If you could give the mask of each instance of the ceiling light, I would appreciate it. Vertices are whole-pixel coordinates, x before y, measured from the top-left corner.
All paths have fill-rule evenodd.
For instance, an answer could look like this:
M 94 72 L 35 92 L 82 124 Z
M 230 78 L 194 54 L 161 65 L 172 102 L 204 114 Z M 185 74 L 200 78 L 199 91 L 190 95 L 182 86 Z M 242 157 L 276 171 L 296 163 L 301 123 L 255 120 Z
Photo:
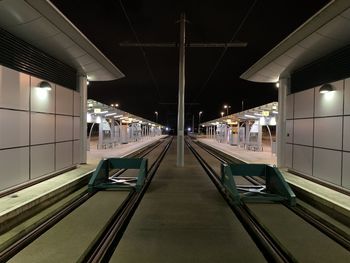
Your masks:
M 327 83 L 323 85 L 322 85 L 319 90 L 319 93 L 323 94 L 326 93 L 333 91 L 334 91 L 333 86 L 331 84 Z
M 52 88 L 49 82 L 45 81 L 41 81 L 38 86 L 38 88 L 40 88 L 45 89 L 50 91 L 51 89 L 52 91 Z

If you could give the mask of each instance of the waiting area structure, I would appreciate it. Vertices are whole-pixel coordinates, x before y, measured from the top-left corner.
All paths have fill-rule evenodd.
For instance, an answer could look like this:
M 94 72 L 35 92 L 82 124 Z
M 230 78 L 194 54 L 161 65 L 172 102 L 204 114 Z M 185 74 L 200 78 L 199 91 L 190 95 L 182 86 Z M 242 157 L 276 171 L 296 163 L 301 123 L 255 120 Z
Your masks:
M 248 151 L 267 152 L 276 153 L 276 125 L 278 117 L 278 102 L 272 102 L 270 103 L 240 112 L 209 121 L 200 124 L 205 130 L 206 137 L 221 143 L 226 143 Z
M 162 134 L 163 126 L 154 122 L 124 111 L 114 106 L 110 106 L 90 99 L 87 102 L 88 142 L 88 146 L 96 146 L 97 149 L 113 148 L 121 144 L 125 144 L 142 140 L 149 137 L 158 136 Z M 96 129 L 98 125 L 98 130 L 97 139 L 97 143 L 91 140 L 93 135 L 96 134 Z

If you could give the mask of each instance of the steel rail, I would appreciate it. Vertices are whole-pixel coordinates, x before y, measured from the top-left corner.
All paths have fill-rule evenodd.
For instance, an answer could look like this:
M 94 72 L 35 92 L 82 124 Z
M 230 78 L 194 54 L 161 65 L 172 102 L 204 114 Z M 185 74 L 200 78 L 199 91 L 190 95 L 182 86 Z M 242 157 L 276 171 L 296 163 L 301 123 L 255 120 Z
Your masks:
M 94 246 L 92 248 L 82 260 L 81 262 L 87 262 L 85 263 L 94 262 L 108 262 L 118 244 L 121 239 L 124 232 L 128 224 L 142 199 L 150 184 L 160 164 L 169 148 L 171 143 L 173 139 L 171 139 L 166 145 L 158 157 L 148 170 L 148 175 L 145 182 L 143 186 L 139 192 L 133 191 L 130 199 L 124 207 L 112 221 L 106 229 L 105 233 L 102 234 L 100 239 L 96 241 Z
M 321 218 L 317 218 L 309 211 L 301 205 L 297 203 L 297 207 L 290 207 L 286 205 L 285 206 L 297 215 L 307 222 L 315 227 L 330 238 L 346 249 L 350 251 L 350 239 L 335 229 L 326 221 Z M 226 156 L 225 154 L 221 154 L 221 152 L 208 147 L 202 143 L 195 143 L 200 147 L 219 160 L 228 163 L 237 160 L 233 157 Z M 264 183 L 254 177 L 243 177 L 253 184 L 258 185 Z M 262 180 L 262 178 L 258 178 Z
M 190 144 L 187 140 L 186 142 L 187 146 L 188 146 L 215 185 L 227 202 L 228 204 L 247 231 L 251 236 L 265 257 L 269 262 L 293 262 L 295 261 L 288 252 L 277 243 L 263 228 L 246 210 L 244 206 L 237 205 L 232 203 L 224 187 L 221 183 L 218 176 L 214 171 L 208 164 L 200 155 Z
M 41 235 L 48 230 L 74 210 L 94 195 L 93 193 L 88 193 L 86 190 L 86 193 L 66 206 L 62 209 L 34 228 L 26 234 L 11 244 L 0 252 L 0 262 L 6 262 L 15 255 Z M 151 152 L 160 145 L 163 141 L 158 141 L 140 150 L 126 156 L 130 157 L 141 157 L 145 156 Z M 116 171 L 114 175 L 119 175 L 126 171 L 123 169 Z M 132 196 L 128 196 L 125 200 L 129 200 Z M 126 202 L 124 200 L 122 206 L 124 206 Z M 117 213 L 119 213 L 118 208 Z

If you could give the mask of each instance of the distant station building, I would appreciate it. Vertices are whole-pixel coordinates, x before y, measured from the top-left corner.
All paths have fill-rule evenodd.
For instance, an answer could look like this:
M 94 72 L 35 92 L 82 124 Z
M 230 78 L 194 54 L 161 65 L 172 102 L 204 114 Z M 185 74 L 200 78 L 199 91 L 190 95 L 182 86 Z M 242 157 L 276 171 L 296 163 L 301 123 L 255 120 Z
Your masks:
M 279 115 L 277 135 L 277 155 L 279 167 L 285 167 L 303 176 L 341 188 L 350 188 L 350 71 L 349 63 L 350 59 L 350 2 L 345 0 L 332 1 L 286 38 L 245 72 L 240 77 L 255 82 L 279 83 Z
M 98 81 L 106 81 L 121 78 L 123 74 L 66 18 L 48 1 L 26 0 L 5 0 L 0 2 L 0 165 L 1 169 L 0 178 L 1 183 L 0 190 L 48 176 L 72 168 L 77 164 L 86 162 L 86 114 L 87 80 Z

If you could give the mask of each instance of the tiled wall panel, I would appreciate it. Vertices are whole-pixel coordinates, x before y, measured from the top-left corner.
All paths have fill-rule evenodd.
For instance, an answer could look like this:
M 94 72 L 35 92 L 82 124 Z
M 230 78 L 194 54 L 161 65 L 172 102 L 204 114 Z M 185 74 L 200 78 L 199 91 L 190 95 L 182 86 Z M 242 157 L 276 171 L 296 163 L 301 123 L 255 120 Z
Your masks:
M 286 117 L 287 119 L 291 119 L 293 118 L 294 106 L 294 94 L 292 94 L 287 96 L 286 105 Z
M 294 145 L 293 148 L 293 169 L 294 169 L 299 172 L 304 173 L 308 175 L 312 175 L 312 154 L 313 148 L 311 147 Z
M 74 98 L 73 96 L 74 100 L 74 116 L 80 116 L 80 93 L 75 91 L 73 93 Z
M 56 142 L 71 140 L 73 139 L 73 117 L 69 116 L 66 116 L 56 115 Z
M 60 114 L 73 115 L 73 91 L 71 90 L 58 85 L 56 85 L 56 114 Z
M 53 143 L 55 139 L 55 115 L 49 114 L 35 113 L 31 113 L 31 145 L 49 143 Z
M 291 168 L 293 167 L 292 163 L 293 153 L 293 145 L 291 144 L 286 144 L 285 147 L 285 157 L 286 167 Z
M 74 117 L 74 133 L 73 137 L 75 141 L 76 140 L 80 139 L 80 117 Z
M 344 119 L 344 126 L 343 145 L 343 149 L 346 151 L 350 151 L 350 116 L 345 116 Z
M 7 148 L 17 147 L 22 146 L 29 146 L 29 113 L 27 112 L 10 110 L 0 109 L 0 149 Z
M 314 174 L 319 178 L 332 183 L 339 185 L 341 184 L 341 169 L 342 164 L 341 161 L 341 157 L 342 153 L 339 151 L 328 150 L 316 148 L 314 148 Z
M 79 164 L 80 162 L 80 141 L 78 140 L 73 142 L 73 164 Z
M 300 92 L 294 94 L 294 118 L 304 118 L 313 117 L 314 99 L 314 89 L 310 89 Z
M 58 170 L 72 166 L 73 162 L 73 143 L 71 142 L 64 142 L 62 143 L 57 143 L 56 146 L 56 170 Z
M 343 152 L 343 164 L 342 181 L 342 186 L 344 186 L 346 188 L 350 189 L 350 153 L 348 152 Z
M 341 150 L 342 148 L 342 117 L 333 117 L 329 118 L 316 118 L 315 121 L 315 129 L 314 142 L 315 146 L 320 147 Z
M 16 71 L 2 66 L 0 66 L 0 107 L 14 109 L 25 110 L 29 110 L 29 105 L 30 79 L 29 75 L 22 73 Z
M 346 115 L 350 115 L 350 78 L 349 78 L 345 80 L 344 97 L 344 114 Z
M 298 120 L 294 120 L 294 143 L 297 144 L 312 146 L 313 142 L 313 123 L 312 119 L 296 119 Z
M 294 120 L 286 120 L 286 142 L 288 143 L 292 143 L 293 141 L 293 124 Z
M 31 155 L 31 179 L 32 179 L 51 173 L 55 171 L 55 166 L 54 168 L 55 162 L 55 155 L 54 157 L 55 149 L 55 145 L 53 144 L 44 144 L 46 145 L 32 146 L 30 151 Z
M 21 148 L 17 148 L 5 150 L 0 150 L 0 165 L 1 169 L 0 176 L 0 190 L 2 190 L 15 185 L 25 182 L 29 180 L 29 147 L 23 147 Z M 16 161 L 14 164 L 14 160 Z

